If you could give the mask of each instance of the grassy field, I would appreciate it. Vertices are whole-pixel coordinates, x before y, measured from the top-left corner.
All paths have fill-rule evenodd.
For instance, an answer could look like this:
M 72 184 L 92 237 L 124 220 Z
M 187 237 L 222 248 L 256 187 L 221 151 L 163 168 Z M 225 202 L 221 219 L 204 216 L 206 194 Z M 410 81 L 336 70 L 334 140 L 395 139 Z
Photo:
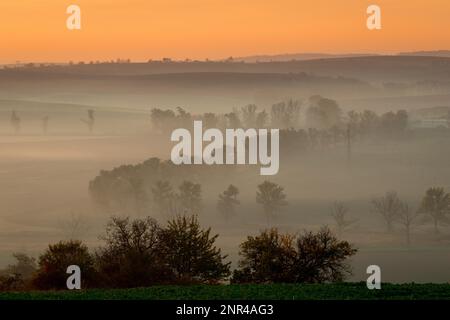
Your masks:
M 265 285 L 221 285 L 175 286 L 157 286 L 145 288 L 105 290 L 99 289 L 75 291 L 11 292 L 0 293 L 0 300 L 113 300 L 117 299 L 122 300 L 189 300 L 235 300 L 239 299 L 252 300 L 264 299 L 273 300 L 333 300 L 356 299 L 368 300 L 379 299 L 404 300 L 427 299 L 450 299 L 450 284 L 383 284 L 381 290 L 367 290 L 365 283 L 347 283 L 343 284 L 319 284 L 305 285 L 287 284 Z

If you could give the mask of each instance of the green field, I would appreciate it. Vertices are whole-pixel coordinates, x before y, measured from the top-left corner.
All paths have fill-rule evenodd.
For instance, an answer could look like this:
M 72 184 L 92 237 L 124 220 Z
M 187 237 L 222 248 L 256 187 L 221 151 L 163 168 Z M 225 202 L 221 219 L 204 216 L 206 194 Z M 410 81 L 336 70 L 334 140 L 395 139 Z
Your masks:
M 6 292 L 0 293 L 0 300 L 38 300 L 42 299 L 49 300 L 108 300 L 112 299 L 151 300 L 221 300 L 235 300 L 239 299 L 252 300 L 264 299 L 273 300 L 326 300 L 361 299 L 365 300 L 378 299 L 398 299 L 402 300 L 421 299 L 450 299 L 450 284 L 383 284 L 381 290 L 368 290 L 364 283 L 346 283 L 342 284 L 320 284 L 300 285 L 296 284 L 252 285 L 207 285 L 185 286 L 157 286 L 145 288 L 123 289 L 106 290 L 98 289 L 75 291 L 58 291 Z

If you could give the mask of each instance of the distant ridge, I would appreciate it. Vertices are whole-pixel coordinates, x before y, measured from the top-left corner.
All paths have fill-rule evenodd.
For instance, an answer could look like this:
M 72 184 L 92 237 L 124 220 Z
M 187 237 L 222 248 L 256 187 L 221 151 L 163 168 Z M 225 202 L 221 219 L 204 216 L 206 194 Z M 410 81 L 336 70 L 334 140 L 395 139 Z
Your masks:
M 359 57 L 382 56 L 390 56 L 385 54 L 371 53 L 356 53 L 338 54 L 316 53 L 292 53 L 288 54 L 262 55 L 256 55 L 241 57 L 233 58 L 234 61 L 252 62 L 291 61 L 297 61 L 323 59 L 350 58 Z M 422 51 L 402 52 L 394 54 L 391 54 L 391 56 L 420 56 L 443 57 L 450 57 L 450 50 L 437 50 L 433 51 Z
M 415 56 L 424 56 L 443 57 L 450 57 L 450 50 L 438 50 L 436 51 L 423 51 L 407 52 L 403 52 L 398 54 L 398 55 Z
M 234 61 L 253 62 L 259 62 L 282 61 L 290 61 L 294 60 L 298 61 L 305 60 L 326 59 L 339 58 L 365 57 L 372 56 L 377 56 L 380 54 L 373 54 L 369 53 L 363 54 L 352 53 L 344 54 L 337 54 L 315 53 L 293 53 L 291 54 L 287 54 L 265 55 L 254 55 L 250 56 L 233 58 Z

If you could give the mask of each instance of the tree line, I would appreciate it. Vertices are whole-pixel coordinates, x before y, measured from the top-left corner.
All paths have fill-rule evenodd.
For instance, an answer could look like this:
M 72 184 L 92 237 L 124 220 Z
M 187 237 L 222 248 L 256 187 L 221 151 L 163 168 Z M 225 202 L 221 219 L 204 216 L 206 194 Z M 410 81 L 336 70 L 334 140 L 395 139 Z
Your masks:
M 383 196 L 373 198 L 370 203 L 371 207 L 370 211 L 378 216 L 385 226 L 387 233 L 392 233 L 396 225 L 400 225 L 404 232 L 406 242 L 409 246 L 411 242 L 411 234 L 414 228 L 431 222 L 435 236 L 440 233 L 439 227 L 448 225 L 450 222 L 450 193 L 445 192 L 445 189 L 441 187 L 432 187 L 427 189 L 418 206 L 415 208 L 401 199 L 395 191 L 386 192 Z M 348 217 L 349 209 L 344 203 L 336 201 L 332 206 L 331 215 L 334 220 L 339 235 L 341 235 L 359 220 Z
M 280 233 L 277 229 L 264 230 L 255 236 L 249 236 L 240 245 L 240 258 L 238 266 L 233 272 L 225 254 L 216 246 L 217 234 L 212 234 L 210 228 L 202 228 L 196 216 L 183 215 L 172 219 L 162 228 L 155 219 L 149 217 L 136 219 L 112 217 L 101 237 L 103 244 L 100 248 L 92 252 L 79 240 L 62 241 L 49 245 L 37 260 L 24 254 L 14 254 L 17 262 L 0 271 L 0 290 L 41 290 L 66 289 L 67 267 L 75 264 L 81 268 L 83 288 L 124 288 L 174 284 L 217 284 L 229 282 L 234 283 L 317 283 L 343 281 L 351 272 L 347 259 L 358 251 L 348 242 L 339 240 L 328 228 L 324 227 L 316 232 L 308 232 L 298 235 Z

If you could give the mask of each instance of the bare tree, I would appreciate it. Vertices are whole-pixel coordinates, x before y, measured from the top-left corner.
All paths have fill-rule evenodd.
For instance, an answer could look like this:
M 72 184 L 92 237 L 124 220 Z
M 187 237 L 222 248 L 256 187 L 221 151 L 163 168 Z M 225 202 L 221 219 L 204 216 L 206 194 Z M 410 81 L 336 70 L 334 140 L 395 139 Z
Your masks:
M 15 110 L 13 110 L 11 116 L 11 121 L 10 119 L 11 124 L 13 127 L 16 134 L 18 134 L 20 132 L 21 126 L 21 119 L 17 114 Z
M 450 209 L 450 194 L 445 192 L 443 188 L 437 187 L 433 188 L 429 188 L 426 192 L 421 204 L 420 211 L 430 216 L 433 220 L 435 234 L 439 233 L 438 225 L 447 222 L 447 215 Z
M 86 123 L 86 124 L 88 127 L 89 133 L 92 133 L 94 128 L 95 120 L 94 110 L 90 109 L 88 110 L 87 111 L 88 115 L 88 119 L 81 119 L 82 122 Z
M 82 236 L 87 232 L 89 228 L 86 220 L 84 216 L 80 214 L 76 214 L 73 212 L 71 212 L 68 218 L 60 222 L 60 227 L 65 237 L 69 240 L 81 240 Z
M 386 193 L 385 196 L 380 197 L 372 200 L 373 211 L 381 216 L 386 224 L 387 230 L 388 232 L 392 232 L 393 226 L 394 221 L 398 218 L 398 215 L 401 209 L 401 202 L 396 192 L 391 191 Z
M 346 207 L 344 203 L 337 201 L 333 203 L 332 208 L 331 216 L 334 218 L 339 236 L 341 236 L 345 230 L 355 223 L 358 220 L 354 219 L 348 219 L 347 216 L 349 209 L 350 208 Z
M 401 201 L 400 206 L 399 212 L 398 214 L 397 221 L 404 226 L 407 245 L 410 245 L 410 235 L 411 229 L 417 222 L 418 224 L 418 219 L 420 215 L 418 211 L 415 211 L 411 209 L 407 203 Z

